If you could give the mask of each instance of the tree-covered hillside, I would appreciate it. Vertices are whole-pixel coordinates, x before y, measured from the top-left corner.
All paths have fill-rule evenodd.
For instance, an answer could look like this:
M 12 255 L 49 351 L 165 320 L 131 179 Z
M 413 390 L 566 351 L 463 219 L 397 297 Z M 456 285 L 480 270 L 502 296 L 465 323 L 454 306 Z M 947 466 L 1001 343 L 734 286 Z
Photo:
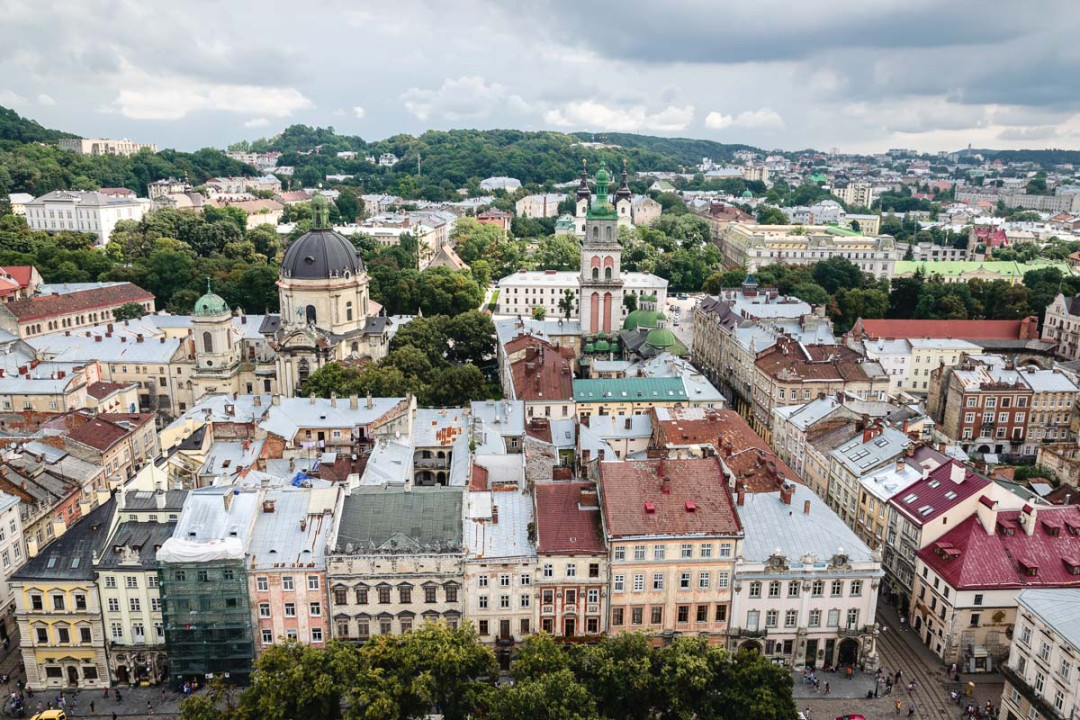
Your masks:
M 59 139 L 76 135 L 46 128 L 5 108 L 0 107 L 0 197 L 16 191 L 39 195 L 58 189 L 92 190 L 102 187 L 127 187 L 142 196 L 146 195 L 148 182 L 167 177 L 188 178 L 194 185 L 218 175 L 252 175 L 256 172 L 251 167 L 229 159 L 219 150 L 206 148 L 193 153 L 165 150 L 155 154 L 147 151 L 131 156 L 89 156 L 59 149 L 55 144 Z
M 371 143 L 358 136 L 338 135 L 333 129 L 294 125 L 272 138 L 240 143 L 231 147 L 255 151 L 277 151 L 285 153 L 278 164 L 296 166 L 295 181 L 309 187 L 329 174 L 353 174 L 355 183 L 369 192 L 390 192 L 433 200 L 451 199 L 459 187 L 475 189 L 479 180 L 492 176 L 509 176 L 537 186 L 572 180 L 579 174 L 583 157 L 594 171 L 602 154 L 615 172 L 625 158 L 630 172 L 643 169 L 667 171 L 690 170 L 706 156 L 717 160 L 730 159 L 735 151 L 748 146 L 723 144 L 710 141 L 617 134 L 604 136 L 602 142 L 620 146 L 613 148 L 586 147 L 580 143 L 600 140 L 590 135 L 508 130 L 469 130 L 429 131 L 419 136 L 399 135 Z M 401 161 L 393 168 L 382 168 L 365 161 L 367 155 L 377 157 L 386 151 L 395 154 Z M 358 152 L 357 159 L 337 158 L 338 151 Z
M 35 121 L 28 118 L 24 118 L 8 108 L 0 107 L 0 141 L 12 141 L 22 143 L 40 142 L 45 143 L 56 143 L 59 139 L 79 137 L 73 134 L 45 128 Z

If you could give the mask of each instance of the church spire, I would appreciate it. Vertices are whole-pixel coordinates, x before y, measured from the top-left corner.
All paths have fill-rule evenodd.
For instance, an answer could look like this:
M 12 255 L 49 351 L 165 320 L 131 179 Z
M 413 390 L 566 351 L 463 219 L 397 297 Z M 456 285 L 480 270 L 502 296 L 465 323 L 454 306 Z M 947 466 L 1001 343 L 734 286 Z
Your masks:
M 582 169 L 580 181 L 576 194 L 578 200 L 584 199 L 587 200 L 591 199 L 591 192 L 588 181 L 587 170 L 587 161 L 584 157 L 582 160 Z
M 621 183 L 615 194 L 615 200 L 616 204 L 623 200 L 630 200 L 632 197 L 632 192 L 628 186 L 628 182 L 625 157 L 622 164 Z

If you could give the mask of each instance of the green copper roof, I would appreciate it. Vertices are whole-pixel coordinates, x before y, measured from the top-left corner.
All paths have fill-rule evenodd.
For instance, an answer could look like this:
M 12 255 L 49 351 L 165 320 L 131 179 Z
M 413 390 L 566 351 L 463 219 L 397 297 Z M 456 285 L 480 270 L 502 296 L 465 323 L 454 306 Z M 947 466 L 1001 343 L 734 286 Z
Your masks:
M 209 279 L 207 282 L 207 292 L 195 302 L 193 315 L 202 317 L 222 315 L 230 312 L 229 308 L 225 300 L 211 291 Z
M 675 345 L 677 340 L 672 331 L 665 328 L 655 328 L 648 333 L 646 337 L 646 344 L 656 348 L 666 349 Z
M 601 159 L 599 169 L 595 177 L 596 185 L 596 194 L 587 213 L 587 219 L 617 219 L 616 211 L 609 198 L 608 187 L 610 180 L 610 176 L 606 169 L 604 160 Z
M 573 389 L 575 401 L 579 403 L 598 402 L 632 402 L 651 401 L 684 402 L 688 399 L 682 378 L 625 378 L 615 379 L 598 378 L 573 380 Z
M 666 316 L 661 311 L 640 309 L 631 312 L 624 321 L 623 330 L 635 330 L 639 328 L 656 328 L 660 321 L 666 320 Z

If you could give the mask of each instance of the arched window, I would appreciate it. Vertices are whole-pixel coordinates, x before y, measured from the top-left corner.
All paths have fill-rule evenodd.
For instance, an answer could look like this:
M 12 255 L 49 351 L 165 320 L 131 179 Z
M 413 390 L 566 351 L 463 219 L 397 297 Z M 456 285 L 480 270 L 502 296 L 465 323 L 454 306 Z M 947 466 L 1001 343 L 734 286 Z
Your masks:
M 612 279 L 612 267 L 609 266 L 605 268 L 605 277 L 608 281 Z
M 605 240 L 610 242 L 613 238 L 613 233 L 612 228 L 609 224 L 605 229 Z
M 299 379 L 301 383 L 306 380 L 310 373 L 309 362 L 305 359 L 301 359 L 298 364 L 298 373 Z
M 316 324 L 316 310 L 314 305 L 306 305 L 306 319 L 307 323 L 312 324 Z
M 595 266 L 592 270 L 592 276 L 594 280 L 599 279 L 599 268 Z
M 346 303 L 346 321 L 353 321 L 353 303 L 350 301 Z
M 593 228 L 593 238 L 597 240 L 599 239 L 599 227 L 595 226 Z
M 211 332 L 207 331 L 204 331 L 202 336 L 204 352 L 207 353 L 213 353 L 213 340 Z

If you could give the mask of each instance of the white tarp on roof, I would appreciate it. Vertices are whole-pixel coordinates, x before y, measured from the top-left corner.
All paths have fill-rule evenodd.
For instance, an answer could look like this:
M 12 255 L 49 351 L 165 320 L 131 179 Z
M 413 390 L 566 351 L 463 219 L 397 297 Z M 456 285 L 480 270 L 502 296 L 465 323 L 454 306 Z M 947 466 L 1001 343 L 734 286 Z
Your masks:
M 227 538 L 219 540 L 200 542 L 175 537 L 167 540 L 158 551 L 157 558 L 158 562 L 177 563 L 206 562 L 224 560 L 243 560 L 245 556 L 243 542 L 238 538 Z

